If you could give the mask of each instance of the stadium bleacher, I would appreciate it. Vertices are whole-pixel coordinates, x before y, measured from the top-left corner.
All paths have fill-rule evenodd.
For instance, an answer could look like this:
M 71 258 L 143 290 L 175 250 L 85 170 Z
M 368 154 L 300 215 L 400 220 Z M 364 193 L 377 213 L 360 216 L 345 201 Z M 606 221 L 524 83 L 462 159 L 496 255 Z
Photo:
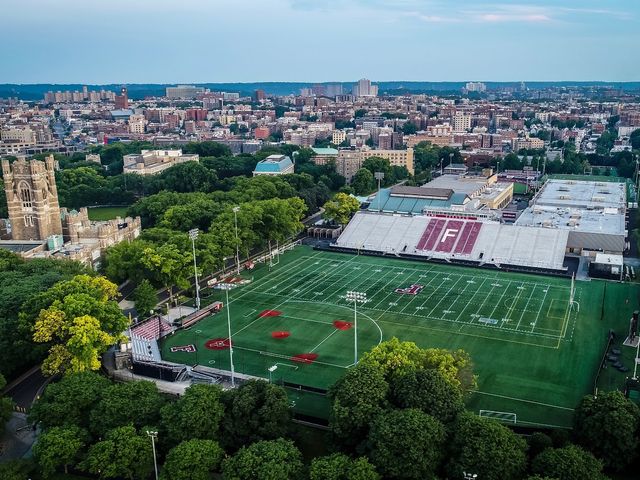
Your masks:
M 172 326 L 162 321 L 160 317 L 154 317 L 132 327 L 130 331 L 130 336 L 133 358 L 137 361 L 161 361 L 161 357 L 157 342 L 159 338 L 175 330 Z
M 564 271 L 563 265 L 568 238 L 568 231 L 538 227 L 527 227 L 480 220 L 472 216 L 447 217 L 422 215 L 418 216 L 358 212 L 334 244 L 337 247 L 391 254 L 408 254 L 448 260 L 458 259 L 482 264 L 503 265 L 515 265 L 540 269 Z

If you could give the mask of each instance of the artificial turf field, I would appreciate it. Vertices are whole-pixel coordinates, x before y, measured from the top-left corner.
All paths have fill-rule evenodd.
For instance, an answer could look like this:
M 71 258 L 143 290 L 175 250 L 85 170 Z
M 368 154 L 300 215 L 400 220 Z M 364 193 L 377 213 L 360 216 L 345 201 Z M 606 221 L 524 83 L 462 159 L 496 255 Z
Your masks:
M 242 276 L 252 282 L 229 291 L 234 361 L 236 372 L 268 378 L 268 368 L 277 365 L 271 380 L 326 389 L 354 363 L 353 305 L 344 298 L 348 290 L 367 293 L 367 302 L 358 306 L 358 350 L 360 355 L 384 340 L 394 337 L 426 347 L 463 349 L 470 353 L 478 376 L 478 390 L 468 399 L 468 408 L 476 412 L 484 410 L 517 414 L 517 423 L 569 427 L 572 422 L 573 409 L 584 394 L 591 393 L 608 330 L 612 328 L 623 336 L 633 309 L 637 308 L 636 285 L 600 281 L 576 282 L 575 296 L 580 308 L 569 308 L 571 281 L 567 279 L 408 261 L 395 258 L 360 256 L 312 250 L 309 246 L 300 246 L 278 257 L 280 262 L 271 268 L 262 263 Z M 161 345 L 163 359 L 178 363 L 206 365 L 223 370 L 229 370 L 229 352 L 223 339 L 228 338 L 225 306 L 223 311 L 165 339 Z M 298 392 L 299 409 L 302 413 L 326 416 L 328 404 L 324 396 Z M 419 285 L 416 295 L 398 293 L 394 290 Z M 196 352 L 171 351 L 172 347 L 196 345 Z M 215 291 L 206 301 L 225 300 L 223 291 Z

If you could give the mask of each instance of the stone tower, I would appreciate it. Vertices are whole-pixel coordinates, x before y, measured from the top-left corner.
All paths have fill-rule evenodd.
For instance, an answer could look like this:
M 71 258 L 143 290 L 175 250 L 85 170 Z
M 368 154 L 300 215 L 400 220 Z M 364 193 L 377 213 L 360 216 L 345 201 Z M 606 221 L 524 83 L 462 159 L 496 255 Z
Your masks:
M 53 235 L 62 235 L 62 227 L 61 216 L 55 179 L 55 162 L 53 156 L 49 155 L 44 161 L 20 159 L 11 164 L 6 160 L 2 160 L 2 168 L 9 215 L 13 240 L 44 240 Z

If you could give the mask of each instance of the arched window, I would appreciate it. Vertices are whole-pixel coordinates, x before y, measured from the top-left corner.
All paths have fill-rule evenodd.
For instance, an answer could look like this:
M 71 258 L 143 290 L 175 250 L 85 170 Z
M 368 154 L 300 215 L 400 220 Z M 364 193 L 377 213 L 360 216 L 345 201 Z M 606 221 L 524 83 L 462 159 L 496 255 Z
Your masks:
M 20 193 L 20 200 L 21 198 L 23 208 L 32 208 L 33 205 L 32 202 L 31 190 L 29 186 L 26 182 L 22 182 L 19 189 Z

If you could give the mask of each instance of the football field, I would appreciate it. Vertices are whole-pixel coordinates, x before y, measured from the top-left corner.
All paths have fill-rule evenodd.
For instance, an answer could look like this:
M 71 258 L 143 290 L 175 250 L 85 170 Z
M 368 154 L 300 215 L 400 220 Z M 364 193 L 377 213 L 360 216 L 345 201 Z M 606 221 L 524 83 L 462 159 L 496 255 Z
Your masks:
M 463 349 L 470 353 L 478 378 L 478 390 L 467 400 L 470 409 L 492 415 L 514 418 L 520 424 L 571 426 L 573 409 L 583 394 L 591 392 L 607 330 L 619 324 L 621 329 L 636 305 L 636 300 L 610 309 L 604 319 L 604 282 L 576 282 L 574 299 L 580 307 L 569 308 L 572 282 L 567 279 L 408 261 L 395 258 L 359 256 L 313 250 L 302 246 L 280 256 L 278 264 L 270 268 L 259 263 L 255 270 L 241 275 L 251 282 L 228 291 L 235 371 L 284 383 L 326 389 L 355 362 L 357 330 L 357 351 L 359 356 L 382 341 L 394 337 L 426 347 Z M 201 364 L 224 370 L 229 370 L 228 329 L 225 305 L 223 311 L 169 337 L 161 343 L 164 360 L 188 364 Z M 320 395 L 299 391 L 299 408 L 303 413 L 326 415 L 326 399 Z M 359 292 L 364 299 L 357 306 L 357 329 L 354 315 L 354 304 L 347 299 L 347 291 Z M 224 291 L 216 290 L 206 301 L 226 300 Z M 195 345 L 195 351 L 180 348 Z M 630 291 L 617 296 L 632 295 Z

